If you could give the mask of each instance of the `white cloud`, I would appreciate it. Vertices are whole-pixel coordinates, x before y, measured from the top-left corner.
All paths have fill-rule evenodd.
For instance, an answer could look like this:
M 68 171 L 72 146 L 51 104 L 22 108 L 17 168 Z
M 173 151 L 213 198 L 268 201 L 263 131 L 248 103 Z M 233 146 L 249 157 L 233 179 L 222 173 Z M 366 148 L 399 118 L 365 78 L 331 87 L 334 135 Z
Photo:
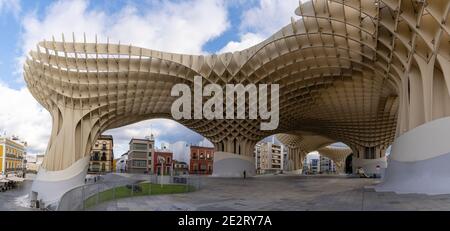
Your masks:
M 153 5 L 140 4 L 139 8 L 130 4 L 126 6 L 119 12 L 112 14 L 89 8 L 89 0 L 75 0 L 73 1 L 57 1 L 46 10 L 45 15 L 42 19 L 36 13 L 28 14 L 22 22 L 24 31 L 22 45 L 25 53 L 35 48 L 36 43 L 44 39 L 51 40 L 52 36 L 56 36 L 57 41 L 61 39 L 61 34 L 65 33 L 67 41 L 72 41 L 72 33 L 74 33 L 77 41 L 83 41 L 83 33 L 92 42 L 97 34 L 103 43 L 108 36 L 111 42 L 119 42 L 154 49 L 172 52 L 189 53 L 202 53 L 202 46 L 208 41 L 222 34 L 229 26 L 226 6 L 219 0 L 193 0 L 180 2 L 160 1 Z
M 318 159 L 320 158 L 320 154 L 316 151 L 314 151 L 309 153 L 308 153 L 306 157 L 307 164 L 308 163 L 310 163 L 312 159 Z
M 246 33 L 240 37 L 240 41 L 239 42 L 233 41 L 230 42 L 224 47 L 219 51 L 219 53 L 223 53 L 237 51 L 243 50 L 259 43 L 263 41 L 265 39 L 261 35 L 253 33 Z
M 16 17 L 18 16 L 21 10 L 20 0 L 0 0 L 0 13 L 11 13 Z
M 249 9 L 243 13 L 240 28 L 240 36 L 239 41 L 231 41 L 220 51 L 228 52 L 239 51 L 253 46 L 267 38 L 276 32 L 284 26 L 288 25 L 290 22 L 290 18 L 295 16 L 294 10 L 299 6 L 299 0 L 260 0 L 256 6 Z
M 269 35 L 269 36 L 277 31 L 282 27 L 287 25 L 290 21 L 291 17 L 295 16 L 294 11 L 299 5 L 299 0 L 260 0 L 259 5 L 244 12 L 241 25 L 240 26 L 241 31 L 252 31 L 264 35 Z
M 214 147 L 213 143 L 212 143 L 207 139 L 205 138 L 197 144 L 198 146 L 209 147 Z
M 19 136 L 23 140 L 28 142 L 28 152 L 33 154 L 42 153 L 46 149 L 51 130 L 51 119 L 50 115 L 33 97 L 26 87 L 22 88 L 19 90 L 12 89 L 0 82 L 0 98 L 2 102 L 0 110 L 0 130 L 2 130 L 2 135 L 6 131 L 8 137 L 15 135 Z
M 42 16 L 36 12 L 30 12 L 23 17 L 22 24 L 23 31 L 19 44 L 22 50 L 22 56 L 17 58 L 19 80 L 23 83 L 22 68 L 26 55 L 29 51 L 36 48 L 36 44 L 44 39 L 51 40 L 54 35 L 56 40 L 60 40 L 63 33 L 66 41 L 72 41 L 72 33 L 74 33 L 76 41 L 83 41 L 84 33 L 88 41 L 94 41 L 96 34 L 100 42 L 106 42 L 106 38 L 110 37 L 110 42 L 119 42 L 159 50 L 184 53 L 203 53 L 202 46 L 207 42 L 223 33 L 229 26 L 227 11 L 224 1 L 213 0 L 165 1 L 153 1 L 150 5 L 140 4 L 138 8 L 130 3 L 118 12 L 111 14 L 98 9 L 90 9 L 88 0 L 76 0 L 72 1 L 57 1 L 48 6 Z M 6 129 L 9 135 L 16 134 L 28 141 L 30 153 L 44 152 L 47 145 L 51 129 L 51 120 L 48 112 L 39 105 L 26 88 L 15 90 L 3 84 L 0 88 L 0 99 L 13 99 L 2 105 L 9 110 L 0 110 L 0 129 Z M 179 146 L 176 140 L 182 140 L 186 143 L 195 141 L 204 138 L 173 121 L 167 120 L 146 121 L 106 132 L 114 136 L 115 155 L 119 156 L 128 150 L 128 143 L 131 137 L 142 138 L 150 133 L 150 124 L 153 124 L 152 133 L 166 142 L 173 143 Z M 6 0 L 0 0 L 0 9 L 20 9 L 20 5 L 11 4 L 20 1 Z
M 188 144 L 184 141 L 179 141 L 169 145 L 170 149 L 173 153 L 173 157 L 175 160 L 182 161 L 188 163 L 189 163 L 190 155 L 190 149 Z

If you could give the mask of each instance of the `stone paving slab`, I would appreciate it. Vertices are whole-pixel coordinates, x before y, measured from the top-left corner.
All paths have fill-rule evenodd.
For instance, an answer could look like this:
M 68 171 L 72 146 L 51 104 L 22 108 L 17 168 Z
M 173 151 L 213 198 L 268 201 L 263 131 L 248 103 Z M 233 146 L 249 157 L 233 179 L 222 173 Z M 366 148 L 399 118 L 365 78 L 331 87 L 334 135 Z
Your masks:
M 150 196 L 127 198 L 116 201 L 104 203 L 93 208 L 90 210 L 122 211 L 126 210 L 141 211 L 192 211 L 199 210 L 203 211 L 232 210 L 253 210 L 266 211 L 275 210 L 298 211 L 358 211 L 365 210 L 374 211 L 431 210 L 450 210 L 450 195 L 429 196 L 418 194 L 398 194 L 387 192 L 375 192 L 373 186 L 379 180 L 371 179 L 351 178 L 343 176 L 296 176 L 278 175 L 276 176 L 266 176 L 249 178 L 245 180 L 241 179 L 214 178 L 210 177 L 203 179 L 204 186 L 199 191 L 183 194 Z

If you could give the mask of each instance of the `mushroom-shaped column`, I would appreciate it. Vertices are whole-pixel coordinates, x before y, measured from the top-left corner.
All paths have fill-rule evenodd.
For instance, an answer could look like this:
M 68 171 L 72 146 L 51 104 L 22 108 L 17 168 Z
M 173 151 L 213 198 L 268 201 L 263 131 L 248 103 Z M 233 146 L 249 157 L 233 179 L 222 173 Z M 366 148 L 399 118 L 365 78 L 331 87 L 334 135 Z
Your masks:
M 320 155 L 322 155 L 332 160 L 334 163 L 336 167 L 336 171 L 339 175 L 340 174 L 344 173 L 345 167 L 345 161 L 348 155 L 349 155 L 353 152 L 350 148 L 342 147 L 338 147 L 328 146 L 326 147 L 320 148 L 318 151 Z

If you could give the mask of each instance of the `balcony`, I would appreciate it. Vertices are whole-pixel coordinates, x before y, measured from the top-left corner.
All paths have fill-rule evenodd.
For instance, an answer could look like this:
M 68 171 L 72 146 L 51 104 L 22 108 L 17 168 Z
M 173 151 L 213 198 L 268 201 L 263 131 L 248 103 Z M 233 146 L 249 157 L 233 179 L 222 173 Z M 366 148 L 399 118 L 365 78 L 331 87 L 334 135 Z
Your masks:
M 91 156 L 91 159 L 89 160 L 94 161 L 100 161 L 99 157 L 97 156 Z

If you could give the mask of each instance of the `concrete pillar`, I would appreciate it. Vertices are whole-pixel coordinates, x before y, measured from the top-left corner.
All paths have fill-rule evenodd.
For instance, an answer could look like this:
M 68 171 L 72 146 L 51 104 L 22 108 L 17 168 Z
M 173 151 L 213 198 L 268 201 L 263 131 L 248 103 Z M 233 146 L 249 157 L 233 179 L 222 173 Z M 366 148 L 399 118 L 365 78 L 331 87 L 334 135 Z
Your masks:
M 66 107 L 54 105 L 50 111 L 52 115 L 53 123 L 51 136 L 43 163 L 32 185 L 32 191 L 37 192 L 37 199 L 43 201 L 48 205 L 58 201 L 61 196 L 70 189 L 84 184 L 84 180 L 86 175 L 90 157 L 90 152 L 92 145 L 100 133 L 99 116 L 89 110 L 77 109 L 66 105 Z
M 450 170 L 449 166 L 450 162 L 450 143 L 448 139 L 450 132 L 450 117 L 444 117 L 419 126 L 405 133 L 396 139 L 392 146 L 391 154 L 388 161 L 389 165 L 387 169 L 382 183 L 375 188 L 378 191 L 391 191 L 401 193 L 450 194 Z
M 244 170 L 247 176 L 252 176 L 256 175 L 255 161 L 254 152 L 254 147 L 257 141 L 253 141 L 245 139 L 241 139 L 237 144 L 241 146 L 241 153 L 234 153 L 229 151 L 234 150 L 234 145 L 236 144 L 233 139 L 230 139 L 225 142 L 225 146 L 228 147 L 225 151 L 216 151 L 214 155 L 213 172 L 212 177 L 243 177 Z

